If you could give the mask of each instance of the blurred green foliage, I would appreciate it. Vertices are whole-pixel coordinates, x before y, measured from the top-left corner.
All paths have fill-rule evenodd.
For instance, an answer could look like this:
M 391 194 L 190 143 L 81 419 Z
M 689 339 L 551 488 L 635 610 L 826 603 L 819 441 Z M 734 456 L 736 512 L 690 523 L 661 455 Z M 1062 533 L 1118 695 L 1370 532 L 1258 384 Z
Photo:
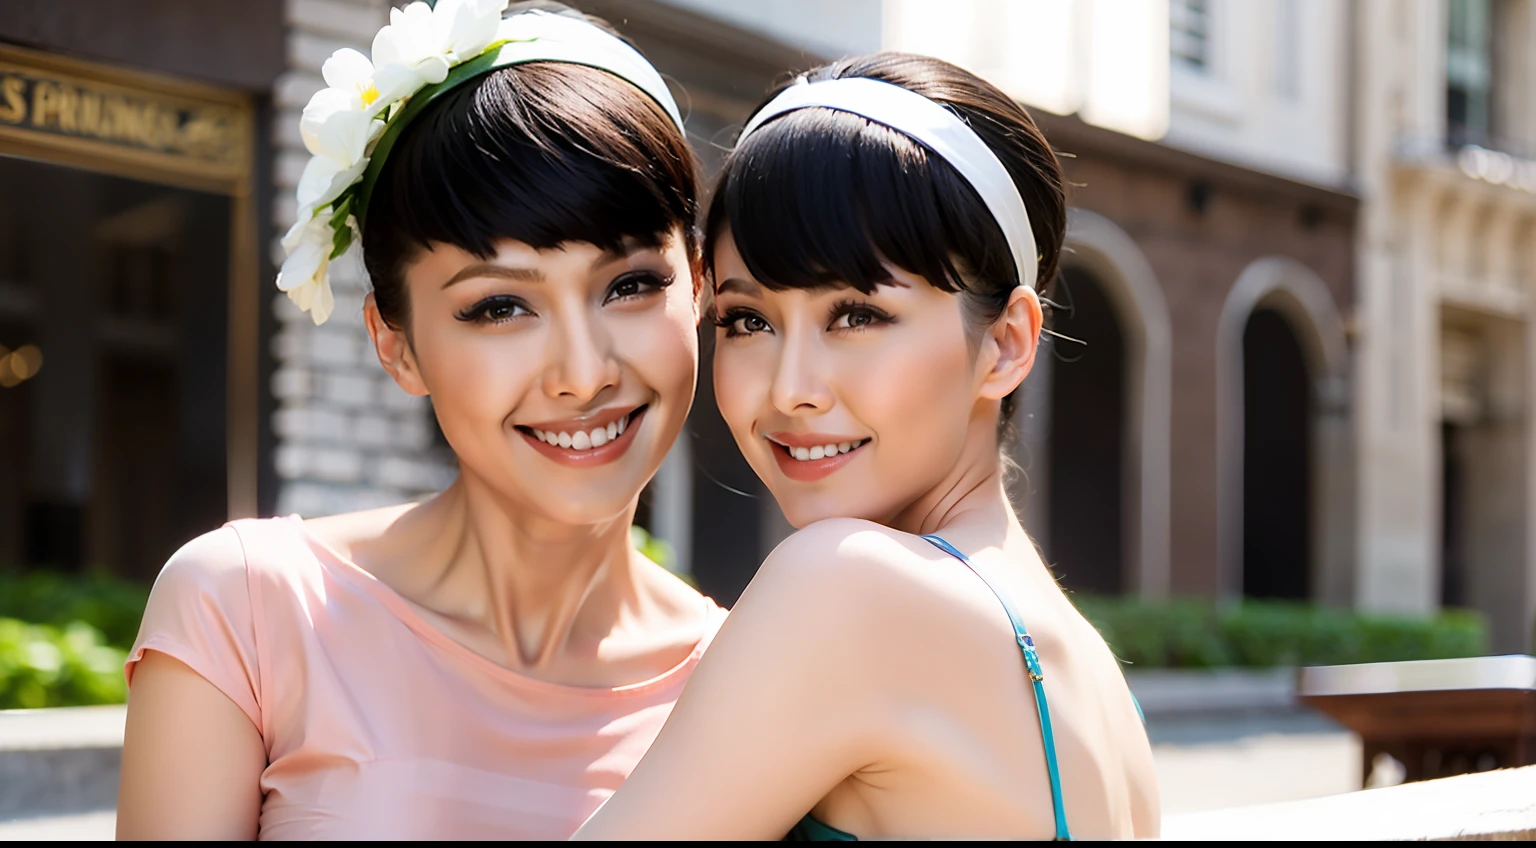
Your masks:
M 120 703 L 126 701 L 127 689 L 123 673 L 126 650 L 107 644 L 101 632 L 83 621 L 75 621 L 63 627 L 28 623 L 10 618 L 0 618 L 0 709 L 33 708 Z
M 0 616 L 63 628 L 75 621 L 85 622 L 100 631 L 108 644 L 127 648 L 134 641 L 149 594 L 149 586 L 103 575 L 75 575 L 41 571 L 15 573 L 0 571 Z
M 1488 647 L 1487 624 L 1480 614 L 1466 610 L 1446 610 L 1433 617 L 1406 617 L 1366 614 L 1292 602 L 1248 600 L 1224 606 L 1190 599 L 1151 604 L 1134 598 L 1111 598 L 1075 595 L 1073 601 L 1104 637 L 1118 657 L 1134 668 L 1188 668 L 1302 666 L 1449 658 L 1484 655 Z
M 0 572 L 0 709 L 121 703 L 127 698 L 122 666 L 137 632 L 150 589 L 146 586 L 106 576 L 72 575 L 35 571 L 22 573 Z

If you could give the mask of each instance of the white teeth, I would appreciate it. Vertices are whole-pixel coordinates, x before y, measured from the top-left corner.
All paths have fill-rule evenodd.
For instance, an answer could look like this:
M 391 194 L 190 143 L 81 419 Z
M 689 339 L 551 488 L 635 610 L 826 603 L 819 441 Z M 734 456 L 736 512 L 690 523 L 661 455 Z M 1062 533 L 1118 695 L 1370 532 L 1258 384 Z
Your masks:
M 625 431 L 629 422 L 629 416 L 612 422 L 605 426 L 595 428 L 589 431 L 563 432 L 546 431 L 530 428 L 535 438 L 552 445 L 567 449 L 582 451 L 601 446 L 614 440 Z
M 865 439 L 850 442 L 846 442 L 808 448 L 783 446 L 785 450 L 795 459 L 801 461 L 811 461 L 830 457 L 849 452 L 862 446 L 869 440 Z

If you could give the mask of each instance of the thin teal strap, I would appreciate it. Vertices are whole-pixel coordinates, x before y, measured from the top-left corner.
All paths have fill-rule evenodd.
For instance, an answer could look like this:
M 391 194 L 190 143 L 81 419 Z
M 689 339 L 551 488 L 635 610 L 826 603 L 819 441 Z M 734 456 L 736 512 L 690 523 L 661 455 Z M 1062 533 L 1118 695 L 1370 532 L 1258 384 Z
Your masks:
M 963 563 L 982 579 L 1002 605 L 1011 621 L 1017 642 L 1023 653 L 1029 677 L 1033 687 L 1042 733 L 1045 756 L 1051 790 L 1056 833 L 1055 837 L 1059 842 L 1072 840 L 1064 809 L 1057 757 L 1049 709 L 1043 684 L 1043 671 L 1036 648 L 1020 615 L 1004 593 L 989 577 L 956 548 L 937 535 L 924 535 L 922 538 Z

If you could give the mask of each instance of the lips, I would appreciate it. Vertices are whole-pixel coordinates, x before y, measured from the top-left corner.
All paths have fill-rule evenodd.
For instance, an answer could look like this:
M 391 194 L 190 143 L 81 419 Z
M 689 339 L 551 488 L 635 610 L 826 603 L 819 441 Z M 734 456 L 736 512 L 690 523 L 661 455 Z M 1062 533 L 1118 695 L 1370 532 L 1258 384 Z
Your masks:
M 870 438 L 857 438 L 824 434 L 807 434 L 773 433 L 766 438 L 782 472 L 790 479 L 803 482 L 811 482 L 822 479 L 850 463 L 862 448 L 870 442 Z
M 538 426 L 518 425 L 514 428 L 539 453 L 561 464 L 573 467 L 592 467 L 609 463 L 623 455 L 634 440 L 634 432 L 639 428 L 649 405 L 643 405 L 635 408 L 606 410 L 588 418 L 556 422 L 541 422 Z

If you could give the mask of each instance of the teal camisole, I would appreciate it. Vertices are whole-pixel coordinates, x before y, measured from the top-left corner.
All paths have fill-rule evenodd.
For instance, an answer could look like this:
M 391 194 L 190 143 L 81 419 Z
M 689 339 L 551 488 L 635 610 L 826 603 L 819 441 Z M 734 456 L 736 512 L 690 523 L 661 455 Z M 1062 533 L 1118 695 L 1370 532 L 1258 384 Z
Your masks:
M 926 535 L 922 538 L 969 567 L 993 592 L 1010 618 L 1018 645 L 1022 652 L 1026 671 L 1033 687 L 1044 746 L 1044 754 L 1051 792 L 1055 825 L 1055 840 L 1068 841 L 1072 839 L 1064 810 L 1057 757 L 1049 712 L 1043 683 L 1044 677 L 1035 646 L 1018 611 L 999 588 L 961 552 L 937 535 Z M 785 836 L 788 841 L 858 841 L 856 836 L 825 824 L 808 814 Z

